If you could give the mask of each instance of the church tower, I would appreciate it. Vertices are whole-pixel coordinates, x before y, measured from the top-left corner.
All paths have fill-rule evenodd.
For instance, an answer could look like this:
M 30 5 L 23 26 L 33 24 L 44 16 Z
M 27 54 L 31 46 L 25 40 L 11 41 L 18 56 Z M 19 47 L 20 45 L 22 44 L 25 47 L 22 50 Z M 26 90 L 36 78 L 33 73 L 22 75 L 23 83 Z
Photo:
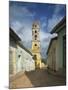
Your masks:
M 32 26 L 32 49 L 33 57 L 35 61 L 35 68 L 38 69 L 36 68 L 41 68 L 41 60 L 40 47 L 40 34 L 39 36 L 40 32 L 40 27 L 39 22 L 34 22 Z

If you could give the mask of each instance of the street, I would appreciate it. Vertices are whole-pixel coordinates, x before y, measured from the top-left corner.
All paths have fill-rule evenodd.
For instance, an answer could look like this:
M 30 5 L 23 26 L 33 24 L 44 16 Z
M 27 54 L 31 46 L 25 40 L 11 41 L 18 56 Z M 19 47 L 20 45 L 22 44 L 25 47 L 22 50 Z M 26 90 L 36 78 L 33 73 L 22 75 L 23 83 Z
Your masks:
M 51 74 L 46 71 L 48 70 L 42 69 L 41 70 L 37 70 L 23 73 L 24 72 L 21 72 L 16 75 L 12 78 L 10 78 L 10 88 L 23 88 L 27 87 L 25 88 L 34 87 L 40 87 L 53 86 L 59 86 L 67 84 L 66 83 L 65 78 L 63 77 L 58 76 L 54 75 Z

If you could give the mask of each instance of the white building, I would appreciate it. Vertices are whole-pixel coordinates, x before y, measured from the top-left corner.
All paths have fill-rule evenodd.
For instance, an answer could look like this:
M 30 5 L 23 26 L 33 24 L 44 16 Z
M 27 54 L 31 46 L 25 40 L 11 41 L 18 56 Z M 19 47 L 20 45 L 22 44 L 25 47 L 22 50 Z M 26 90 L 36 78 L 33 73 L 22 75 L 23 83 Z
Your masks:
M 17 55 L 17 60 L 16 65 L 17 69 L 16 67 L 17 72 L 24 71 L 30 71 L 35 69 L 35 64 L 33 58 L 32 53 L 28 50 L 19 42 L 19 45 L 17 45 L 17 53 L 16 51 Z
M 10 39 L 9 43 L 10 41 L 9 48 L 9 74 L 12 75 L 16 74 L 17 72 L 21 72 L 22 70 L 22 72 L 26 71 L 35 70 L 35 65 L 34 61 L 32 57 L 33 57 L 31 52 L 24 47 L 22 43 L 23 43 L 16 33 L 10 28 Z

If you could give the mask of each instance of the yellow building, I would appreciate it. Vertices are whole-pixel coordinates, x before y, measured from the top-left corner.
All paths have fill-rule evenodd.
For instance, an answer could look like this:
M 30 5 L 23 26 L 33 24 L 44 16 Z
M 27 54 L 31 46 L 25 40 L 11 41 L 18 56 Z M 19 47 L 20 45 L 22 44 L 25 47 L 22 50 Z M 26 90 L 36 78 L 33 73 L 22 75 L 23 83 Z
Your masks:
M 40 47 L 40 34 L 39 36 L 40 32 L 40 27 L 38 22 L 34 22 L 32 26 L 32 51 L 35 62 L 35 68 L 41 68 L 41 60 Z

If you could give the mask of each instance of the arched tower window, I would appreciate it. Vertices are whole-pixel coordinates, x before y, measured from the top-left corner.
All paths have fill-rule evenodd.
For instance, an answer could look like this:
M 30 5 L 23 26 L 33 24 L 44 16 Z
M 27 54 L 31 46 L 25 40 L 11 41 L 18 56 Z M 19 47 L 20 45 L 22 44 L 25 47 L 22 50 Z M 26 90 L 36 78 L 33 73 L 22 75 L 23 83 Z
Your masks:
M 34 45 L 37 46 L 37 44 Z
M 37 35 L 35 35 L 35 40 L 37 40 Z
M 36 33 L 37 33 L 36 29 L 35 32 Z
M 34 26 L 37 27 L 37 25 Z

